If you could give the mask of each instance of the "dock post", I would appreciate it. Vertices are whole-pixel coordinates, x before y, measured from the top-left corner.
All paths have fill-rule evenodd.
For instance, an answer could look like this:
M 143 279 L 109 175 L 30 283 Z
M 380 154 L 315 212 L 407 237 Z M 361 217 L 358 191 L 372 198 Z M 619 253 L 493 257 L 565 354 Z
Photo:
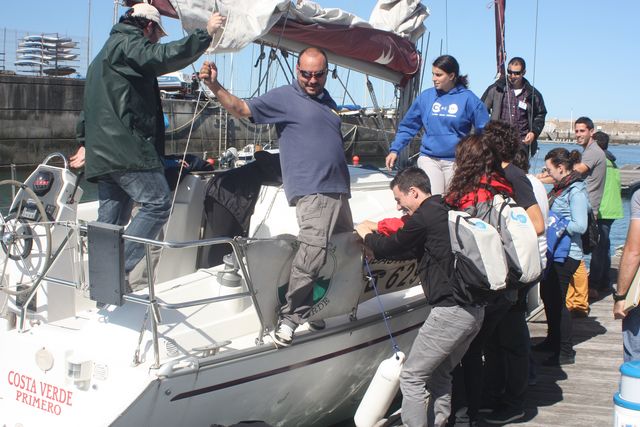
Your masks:
M 16 181 L 16 165 L 12 163 L 10 166 L 11 174 L 11 180 Z M 11 187 L 12 195 L 12 199 L 11 197 L 12 202 L 15 198 L 16 192 L 15 186 L 13 184 Z

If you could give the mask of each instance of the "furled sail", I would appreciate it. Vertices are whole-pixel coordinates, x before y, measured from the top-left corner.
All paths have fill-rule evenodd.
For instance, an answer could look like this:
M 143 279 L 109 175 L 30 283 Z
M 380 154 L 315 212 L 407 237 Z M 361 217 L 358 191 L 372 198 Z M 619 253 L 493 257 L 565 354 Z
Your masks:
M 219 31 L 212 43 L 218 53 L 238 51 L 253 42 L 263 43 L 293 51 L 299 51 L 306 46 L 313 45 L 326 49 L 331 62 L 358 70 L 397 84 L 407 80 L 419 70 L 420 58 L 413 42 L 424 32 L 424 21 L 430 12 L 417 0 L 378 0 L 369 21 L 337 8 L 323 8 L 316 3 L 308 0 L 259 0 L 153 0 L 152 4 L 165 16 L 178 17 L 186 31 L 204 27 L 211 12 L 218 11 L 228 18 L 223 31 Z M 126 0 L 128 6 L 137 0 Z

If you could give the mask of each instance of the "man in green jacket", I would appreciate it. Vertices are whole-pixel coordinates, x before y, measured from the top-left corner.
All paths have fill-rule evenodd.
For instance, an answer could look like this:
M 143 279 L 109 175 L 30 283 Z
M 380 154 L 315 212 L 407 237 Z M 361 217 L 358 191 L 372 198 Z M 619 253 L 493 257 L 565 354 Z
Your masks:
M 147 3 L 138 3 L 126 12 L 112 29 L 109 38 L 88 69 L 85 87 L 83 116 L 85 144 L 71 159 L 72 168 L 84 165 L 86 153 L 85 175 L 90 182 L 97 182 L 99 202 L 98 221 L 112 224 L 125 225 L 129 222 L 134 201 L 141 207 L 125 231 L 127 235 L 154 239 L 169 217 L 171 201 L 170 191 L 164 175 L 164 120 L 157 80 L 157 76 L 182 69 L 196 60 L 209 47 L 213 35 L 222 25 L 224 18 L 215 12 L 209 19 L 206 30 L 198 29 L 183 39 L 160 45 L 158 40 L 165 35 L 158 10 Z M 144 255 L 144 245 L 127 241 L 125 245 L 125 273 L 130 272 Z
M 598 226 L 600 237 L 598 244 L 593 250 L 591 258 L 589 277 L 589 297 L 597 299 L 600 292 L 607 292 L 611 290 L 610 277 L 611 260 L 610 255 L 610 232 L 613 222 L 624 217 L 624 213 L 621 195 L 621 185 L 620 172 L 615 162 L 616 158 L 608 149 L 609 135 L 602 131 L 594 132 L 592 137 L 604 152 L 606 159 L 606 171 L 603 195 L 601 201 L 598 212 Z

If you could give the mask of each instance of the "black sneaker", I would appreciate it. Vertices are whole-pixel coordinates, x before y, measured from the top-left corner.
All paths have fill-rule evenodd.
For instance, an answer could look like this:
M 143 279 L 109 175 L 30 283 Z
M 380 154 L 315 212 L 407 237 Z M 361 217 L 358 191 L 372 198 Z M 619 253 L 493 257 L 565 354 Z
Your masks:
M 319 320 L 309 321 L 308 324 L 308 329 L 311 331 L 317 332 L 318 331 L 323 330 L 326 328 L 326 324 L 324 320 L 320 319 Z
M 551 343 L 546 339 L 533 346 L 530 348 L 534 351 L 539 352 L 548 352 L 553 351 L 553 349 Z
M 279 320 L 275 330 L 272 334 L 272 337 L 275 343 L 280 347 L 287 347 L 291 345 L 293 339 L 294 333 L 295 328 L 293 328 L 281 320 Z
M 525 412 L 521 409 L 511 408 L 507 407 L 503 407 L 495 410 L 490 414 L 484 417 L 484 422 L 491 424 L 504 424 L 512 422 L 520 419 L 525 416 Z
M 572 318 L 586 318 L 588 317 L 590 312 L 590 308 L 586 309 L 588 310 L 571 310 L 570 313 Z
M 553 355 L 547 359 L 542 362 L 542 365 L 549 367 L 565 365 L 575 364 L 575 356 L 571 355 Z

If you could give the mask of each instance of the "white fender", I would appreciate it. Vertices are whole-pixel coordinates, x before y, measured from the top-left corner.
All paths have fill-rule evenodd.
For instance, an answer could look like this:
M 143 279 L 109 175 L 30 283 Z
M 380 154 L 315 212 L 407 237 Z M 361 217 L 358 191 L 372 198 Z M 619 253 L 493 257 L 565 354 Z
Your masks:
M 401 352 L 397 352 L 391 357 L 382 361 L 378 367 L 376 372 L 363 397 L 354 417 L 354 422 L 357 427 L 371 427 L 380 421 L 388 409 L 398 390 L 400 373 L 406 356 Z

